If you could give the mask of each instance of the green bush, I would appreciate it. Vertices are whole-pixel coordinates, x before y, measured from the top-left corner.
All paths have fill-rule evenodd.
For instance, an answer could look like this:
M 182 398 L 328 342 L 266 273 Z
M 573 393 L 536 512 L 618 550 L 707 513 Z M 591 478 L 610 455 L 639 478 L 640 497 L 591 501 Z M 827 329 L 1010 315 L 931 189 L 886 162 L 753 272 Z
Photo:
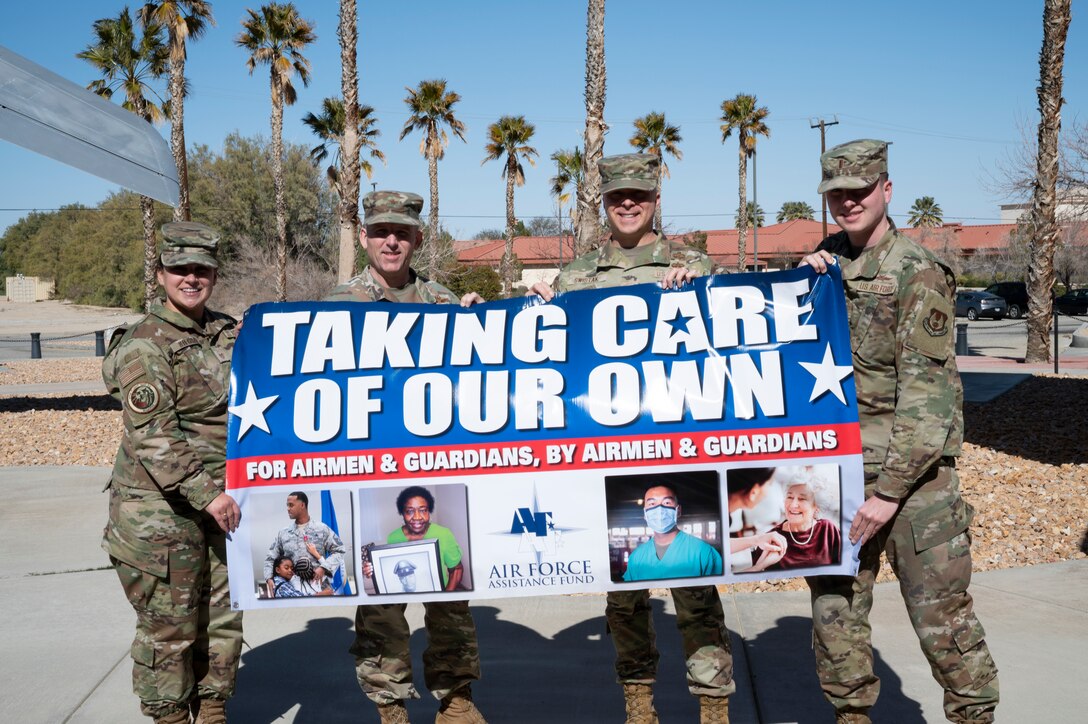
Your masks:
M 494 269 L 488 266 L 470 266 L 459 264 L 450 274 L 447 287 L 460 297 L 470 292 L 475 292 L 479 294 L 486 300 L 490 301 L 502 298 L 502 286 L 500 277 Z

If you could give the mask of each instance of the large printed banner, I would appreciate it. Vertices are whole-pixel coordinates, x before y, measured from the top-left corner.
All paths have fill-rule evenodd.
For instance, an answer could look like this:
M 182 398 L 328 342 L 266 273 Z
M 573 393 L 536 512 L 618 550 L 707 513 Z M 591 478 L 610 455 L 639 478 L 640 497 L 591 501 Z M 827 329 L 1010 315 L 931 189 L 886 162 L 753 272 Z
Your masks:
M 650 284 L 559 294 L 550 304 L 533 297 L 461 308 L 454 305 L 322 302 L 256 305 L 248 311 L 233 356 L 226 486 L 242 507 L 242 522 L 228 544 L 230 587 L 235 608 L 470 599 L 712 584 L 819 573 L 853 574 L 857 553 L 845 534 L 863 498 L 861 447 L 842 284 L 837 266 L 821 277 L 806 267 L 784 272 L 706 277 L 671 292 Z

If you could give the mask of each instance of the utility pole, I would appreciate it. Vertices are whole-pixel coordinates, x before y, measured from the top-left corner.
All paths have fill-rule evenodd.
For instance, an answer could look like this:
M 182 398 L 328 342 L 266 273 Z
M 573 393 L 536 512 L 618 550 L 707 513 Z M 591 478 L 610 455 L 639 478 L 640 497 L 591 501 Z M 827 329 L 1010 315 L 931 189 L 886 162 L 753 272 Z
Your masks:
M 752 149 L 753 173 L 753 198 L 752 202 L 753 206 L 753 263 L 755 272 L 759 272 L 758 259 L 758 230 L 759 226 L 758 211 L 757 180 L 757 149 L 754 145 Z
M 827 121 L 821 118 L 810 118 L 810 128 L 819 128 L 821 141 L 821 156 L 826 151 L 825 132 L 827 126 L 838 125 L 837 114 L 832 121 Z M 822 230 L 823 238 L 827 238 L 827 205 L 825 196 L 821 194 L 822 212 Z

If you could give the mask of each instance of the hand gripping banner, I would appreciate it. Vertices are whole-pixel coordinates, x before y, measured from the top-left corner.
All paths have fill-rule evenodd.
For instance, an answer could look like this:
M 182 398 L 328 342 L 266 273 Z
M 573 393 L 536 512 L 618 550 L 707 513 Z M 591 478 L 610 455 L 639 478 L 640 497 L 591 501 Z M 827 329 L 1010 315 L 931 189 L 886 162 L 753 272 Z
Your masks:
M 845 534 L 864 496 L 861 448 L 844 297 L 838 268 L 819 276 L 806 267 L 784 272 L 711 276 L 667 292 L 651 284 L 563 293 L 547 304 L 535 296 L 472 306 L 333 302 L 258 304 L 248 311 L 233 356 L 228 429 L 227 488 L 243 508 L 242 523 L 228 544 L 231 595 L 236 608 L 468 599 L 713 584 L 801 575 L 855 573 L 857 552 Z

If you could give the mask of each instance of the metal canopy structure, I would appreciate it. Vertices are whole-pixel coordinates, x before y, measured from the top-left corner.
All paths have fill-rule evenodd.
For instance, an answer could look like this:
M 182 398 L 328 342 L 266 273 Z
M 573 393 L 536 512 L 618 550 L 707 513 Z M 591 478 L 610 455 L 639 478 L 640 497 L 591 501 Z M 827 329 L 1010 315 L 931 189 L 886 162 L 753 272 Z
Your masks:
M 173 206 L 178 204 L 179 188 L 175 163 L 166 140 L 147 122 L 90 91 L 0 46 L 0 138 Z

